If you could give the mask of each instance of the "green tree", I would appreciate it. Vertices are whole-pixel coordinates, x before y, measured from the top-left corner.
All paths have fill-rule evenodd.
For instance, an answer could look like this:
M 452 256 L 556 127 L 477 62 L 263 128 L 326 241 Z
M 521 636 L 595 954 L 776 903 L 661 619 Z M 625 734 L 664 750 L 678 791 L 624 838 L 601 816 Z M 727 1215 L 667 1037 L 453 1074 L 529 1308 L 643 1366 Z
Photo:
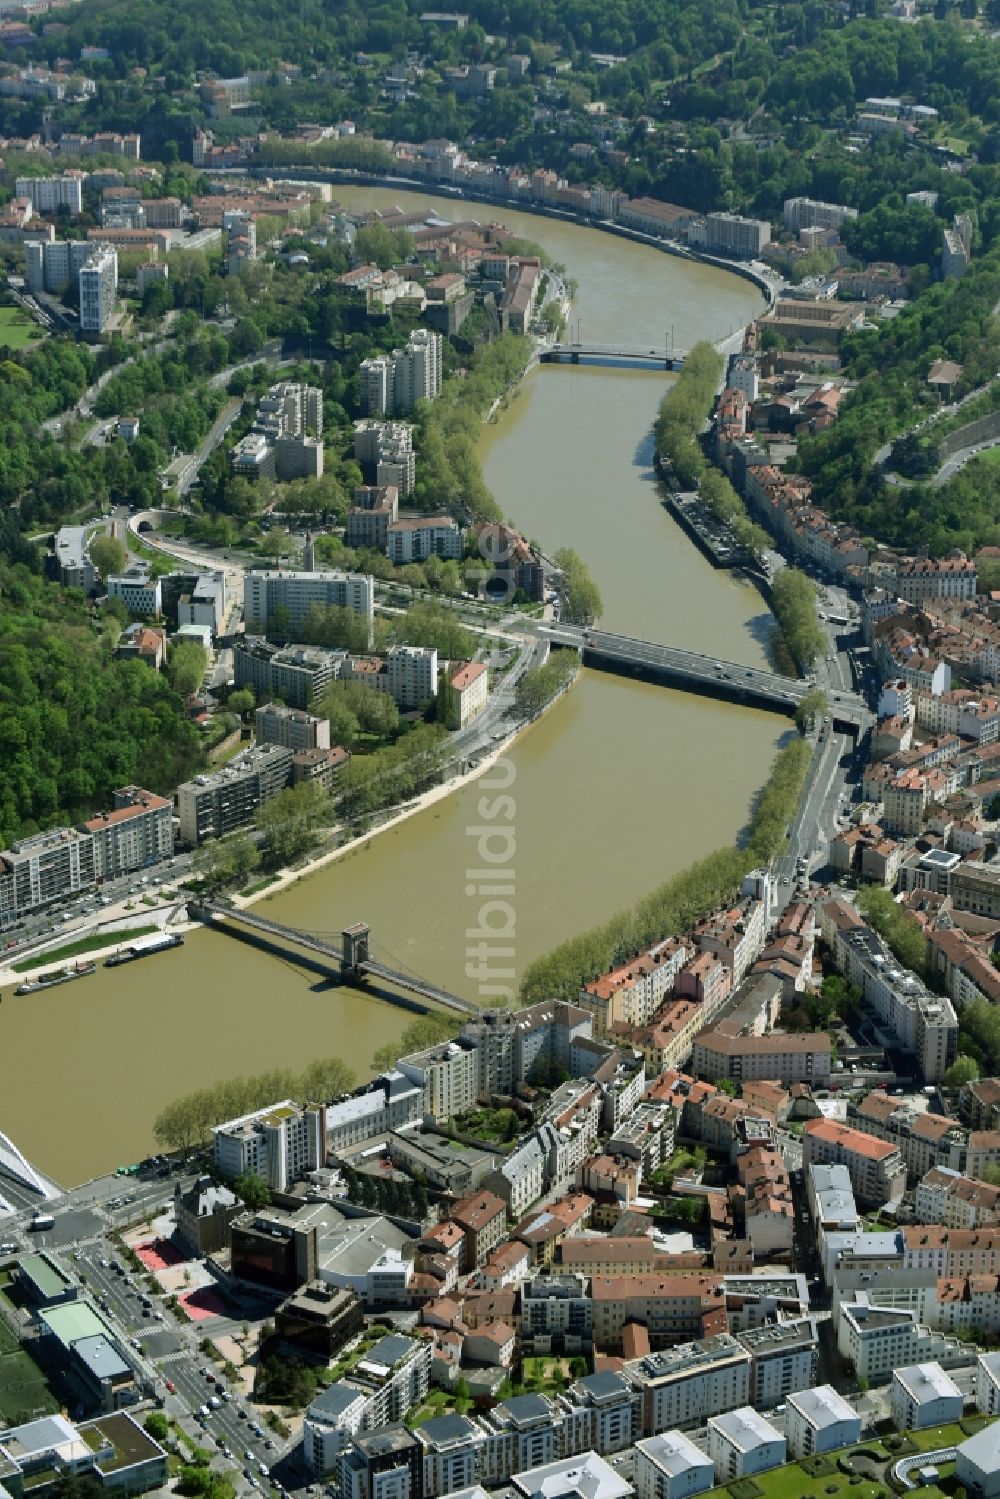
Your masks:
M 90 541 L 88 549 L 91 561 L 103 580 L 121 574 L 125 569 L 129 557 L 125 544 L 117 537 L 108 534 L 96 536 Z
M 586 626 L 593 624 L 601 615 L 603 608 L 600 592 L 586 565 L 576 552 L 569 548 L 561 548 L 554 553 L 553 560 L 562 573 L 561 590 L 564 601 L 564 617 L 569 623 Z
M 972 1057 L 959 1053 L 954 1061 L 944 1074 L 944 1083 L 947 1088 L 957 1090 L 967 1083 L 977 1081 L 980 1075 L 978 1065 Z
M 828 713 L 829 704 L 825 692 L 815 688 L 804 695 L 796 709 L 795 718 L 796 726 L 803 735 L 814 725 L 815 721 Z
M 377 1072 L 392 1068 L 401 1055 L 424 1050 L 456 1035 L 460 1026 L 459 1018 L 440 1014 L 428 1014 L 408 1024 L 397 1042 L 388 1043 L 375 1052 L 372 1061 L 372 1069 Z
M 165 1415 L 159 1411 L 152 1411 L 146 1417 L 143 1424 L 146 1431 L 157 1441 L 161 1443 L 166 1440 L 169 1429 L 169 1424 Z
M 202 845 L 196 850 L 193 862 L 193 872 L 210 889 L 244 884 L 249 876 L 260 867 L 261 855 L 250 833 L 243 830 L 220 840 L 214 840 Z
M 265 836 L 269 863 L 287 863 L 299 857 L 316 843 L 320 827 L 333 820 L 333 804 L 328 794 L 315 783 L 305 782 L 297 786 L 286 789 L 264 803 L 258 810 L 256 820 L 257 830 Z
M 244 687 L 237 689 L 229 694 L 226 705 L 230 711 L 244 718 L 253 711 L 256 705 L 255 693 L 249 688 Z
M 195 640 L 183 640 L 170 648 L 167 665 L 167 674 L 173 688 L 181 697 L 196 694 L 201 688 L 207 668 L 207 654 L 204 647 Z
M 270 1204 L 271 1194 L 267 1182 L 255 1172 L 249 1170 L 238 1175 L 232 1182 L 232 1189 L 249 1211 L 256 1211 Z

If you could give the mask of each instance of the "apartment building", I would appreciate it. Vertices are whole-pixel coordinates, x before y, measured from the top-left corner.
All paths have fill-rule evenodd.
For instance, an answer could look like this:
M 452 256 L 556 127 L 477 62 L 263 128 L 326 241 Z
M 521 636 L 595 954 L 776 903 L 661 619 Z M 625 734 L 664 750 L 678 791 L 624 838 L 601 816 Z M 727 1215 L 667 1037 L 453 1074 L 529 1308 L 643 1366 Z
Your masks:
M 827 1119 L 814 1119 L 805 1123 L 803 1135 L 803 1163 L 806 1168 L 814 1164 L 841 1164 L 848 1169 L 855 1197 L 864 1204 L 876 1205 L 898 1200 L 906 1187 L 906 1170 L 898 1149 L 891 1144 Z
M 970 600 L 975 598 L 977 590 L 977 565 L 960 552 L 951 557 L 935 559 L 902 559 L 878 579 L 880 585 L 897 598 L 912 604 L 918 604 L 930 599 Z
M 249 631 L 267 631 L 276 611 L 283 611 L 290 635 L 297 634 L 313 606 L 346 608 L 360 614 L 367 622 L 370 641 L 374 611 L 374 580 L 371 575 L 329 571 L 287 573 L 276 570 L 247 572 L 244 581 L 244 616 Z
M 708 1452 L 713 1462 L 719 1483 L 724 1484 L 783 1465 L 786 1455 L 786 1439 L 749 1405 L 710 1418 L 707 1424 Z
M 958 1020 L 950 1000 L 929 993 L 920 979 L 910 971 L 901 968 L 891 951 L 878 935 L 859 920 L 855 923 L 850 908 L 843 922 L 829 921 L 824 930 L 829 931 L 837 967 L 854 983 L 858 985 L 883 1022 L 893 1030 L 901 1047 L 914 1055 L 923 1076 L 929 1082 L 939 1082 L 957 1053 Z M 841 903 L 831 902 L 827 905 L 833 907 Z M 952 882 L 960 876 L 957 870 Z
M 578 997 L 578 1004 L 593 1013 L 595 1035 L 605 1035 L 613 1025 L 645 1026 L 673 989 L 677 976 L 692 953 L 679 938 L 670 938 L 638 954 L 628 961 L 610 970 L 583 986 Z
M 903 1432 L 944 1425 L 959 1421 L 963 1414 L 964 1402 L 962 1393 L 937 1362 L 925 1362 L 896 1369 L 893 1374 L 890 1398 L 891 1419 L 896 1429 Z
M 689 999 L 677 999 L 662 1008 L 647 1025 L 633 1028 L 625 1034 L 626 1041 L 644 1056 L 648 1076 L 655 1077 L 670 1069 L 688 1065 L 692 1053 L 694 1041 L 704 1023 L 703 1009 L 696 1001 Z
M 486 706 L 489 696 L 489 669 L 484 662 L 468 661 L 449 664 L 444 688 L 447 726 L 454 730 L 463 728 Z
M 444 558 L 461 559 L 464 550 L 463 533 L 455 520 L 445 515 L 400 518 L 387 525 L 385 547 L 387 556 L 395 565 L 404 565 L 413 562 L 422 562 L 433 556 Z
M 722 1026 L 714 1030 L 702 1031 L 693 1042 L 692 1069 L 697 1076 L 713 1079 L 728 1078 L 734 1081 L 769 1079 L 783 1083 L 806 1082 L 824 1086 L 830 1075 L 830 1043 L 827 1033 L 775 1033 L 763 1036 L 730 1035 Z
M 92 837 L 94 873 L 97 880 L 113 879 L 172 857 L 174 847 L 172 802 L 137 786 L 127 786 L 114 791 L 114 808 L 80 824 L 80 831 Z
M 970 1177 L 948 1167 L 936 1167 L 929 1169 L 917 1186 L 915 1203 L 917 1220 L 924 1224 L 937 1224 L 950 1228 L 971 1230 L 1000 1224 L 1000 1187 Z
M 975 1397 L 977 1408 L 983 1415 L 994 1416 L 1000 1415 L 1000 1352 L 982 1352 L 977 1355 Z
M 330 748 L 329 721 L 295 708 L 287 707 L 280 703 L 269 703 L 255 710 L 255 732 L 258 743 L 280 745 L 297 753 L 306 750 Z
M 405 423 L 374 420 L 361 420 L 355 423 L 354 456 L 378 486 L 393 486 L 401 498 L 412 493 L 415 481 L 415 456 L 412 443 L 412 428 Z
M 388 484 L 358 485 L 354 491 L 354 503 L 346 518 L 345 544 L 350 547 L 385 551 L 389 525 L 398 519 L 399 491 L 395 485 Z
M 569 1273 L 537 1275 L 533 1280 L 525 1280 L 521 1287 L 521 1340 L 525 1349 L 535 1355 L 553 1354 L 572 1355 L 590 1351 L 593 1341 L 593 1306 L 584 1276 Z
M 279 745 L 261 744 L 244 751 L 220 770 L 210 774 L 198 776 L 176 788 L 180 836 L 183 842 L 194 846 L 250 825 L 259 807 L 286 787 L 291 780 L 293 751 Z
M 968 1360 L 968 1349 L 957 1340 L 934 1332 L 918 1322 L 916 1311 L 905 1307 L 880 1306 L 872 1303 L 867 1291 L 858 1291 L 852 1300 L 840 1303 L 838 1329 L 838 1351 L 853 1365 L 857 1377 L 873 1383 L 886 1382 L 900 1368 L 917 1361 L 944 1360 L 953 1366 Z
M 15 197 L 28 200 L 37 214 L 52 214 L 63 208 L 75 215 L 82 213 L 82 188 L 86 174 L 80 171 L 69 171 L 62 174 L 48 177 L 18 176 L 15 181 Z
M 327 1147 L 326 1109 L 320 1105 L 299 1106 L 288 1098 L 279 1102 L 227 1122 L 213 1128 L 213 1155 L 216 1167 L 223 1176 L 231 1179 L 249 1173 L 259 1176 L 273 1191 L 284 1192 L 305 1174 L 325 1164 Z
M 861 1434 L 861 1420 L 851 1405 L 829 1384 L 813 1388 L 805 1388 L 789 1394 L 786 1400 L 785 1431 L 790 1455 L 796 1459 L 834 1451 L 859 1442 Z
M 162 612 L 162 596 L 160 580 L 151 576 L 145 565 L 137 564 L 121 575 L 107 577 L 106 584 L 108 597 L 119 599 L 124 603 L 130 615 L 141 617 L 158 617 Z
M 805 228 L 816 227 L 824 229 L 838 229 L 845 221 L 857 218 L 858 210 L 844 205 L 827 203 L 805 197 L 796 197 L 785 201 L 783 205 L 783 223 L 786 230 L 796 233 Z
M 956 910 L 968 911 L 993 920 L 1000 920 L 1000 864 L 988 864 L 976 862 L 965 862 L 953 872 L 951 883 L 951 896 Z
M 301 710 L 319 699 L 328 686 L 342 675 L 347 656 L 346 651 L 292 644 L 283 648 L 257 638 L 242 636 L 234 643 L 234 678 L 237 687 L 250 687 L 258 699 L 279 698 L 292 709 Z
M 462 1230 L 465 1248 L 462 1263 L 462 1270 L 471 1270 L 482 1266 L 494 1250 L 505 1241 L 507 1234 L 507 1206 L 504 1200 L 488 1190 L 482 1190 L 472 1196 L 461 1199 L 452 1206 L 449 1217 Z
M 96 880 L 93 837 L 76 829 L 59 828 L 20 839 L 0 854 L 0 927 L 12 925 L 31 912 L 59 900 L 64 900 L 93 887 Z
M 704 248 L 710 253 L 741 259 L 754 259 L 759 257 L 764 247 L 771 240 L 771 225 L 766 221 L 746 218 L 737 214 L 722 212 L 713 212 L 706 215 L 704 221 L 695 221 L 688 227 L 688 241 L 691 246 Z
M 326 1387 L 308 1407 L 303 1423 L 302 1452 L 309 1469 L 317 1476 L 341 1475 L 341 1458 L 349 1458 L 354 1445 L 354 1438 L 377 1432 L 399 1420 L 414 1406 L 420 1404 L 428 1392 L 432 1353 L 430 1343 L 393 1332 L 376 1343 L 343 1379 Z M 398 1499 L 422 1492 L 422 1483 L 412 1491 L 400 1492 Z M 373 1491 L 364 1499 L 376 1499 Z M 383 1499 L 392 1499 L 388 1490 Z
M 692 1274 L 651 1274 L 624 1276 L 594 1276 L 591 1281 L 595 1346 L 606 1352 L 621 1350 L 624 1327 L 629 1322 L 640 1322 L 647 1328 L 651 1345 L 655 1348 L 665 1348 L 672 1344 L 705 1337 L 728 1329 L 723 1277 L 714 1272 Z
M 423 707 L 437 696 L 438 684 L 438 657 L 436 648 L 430 648 L 406 645 L 398 645 L 389 650 L 386 661 L 389 693 L 403 712 Z
M 367 416 L 406 415 L 413 412 L 420 400 L 432 401 L 440 394 L 442 379 L 442 339 L 441 334 L 424 329 L 415 329 L 404 349 L 396 349 L 391 354 L 363 360 L 359 368 L 359 381 L 362 412 Z
M 751 1388 L 750 1399 L 758 1408 L 769 1409 L 783 1402 L 791 1392 L 811 1387 L 815 1380 L 818 1366 L 817 1328 L 809 1316 L 790 1320 L 765 1320 L 761 1325 L 747 1327 L 738 1334 L 739 1342 L 752 1354 Z
M 922 1111 L 891 1097 L 881 1090 L 874 1090 L 858 1102 L 848 1101 L 846 1122 L 851 1127 L 898 1146 L 911 1184 L 935 1167 L 959 1168 L 964 1161 L 969 1133 L 952 1119 Z
M 637 1499 L 688 1499 L 715 1486 L 715 1464 L 687 1437 L 679 1431 L 668 1431 L 638 1441 L 635 1445 L 633 1468 L 633 1482 Z
M 640 1397 L 642 1404 L 642 1429 L 645 1435 L 652 1435 L 670 1428 L 701 1425 L 711 1416 L 746 1404 L 749 1399 L 752 1357 L 749 1352 L 727 1331 L 716 1335 L 682 1344 L 626 1363 L 623 1372 Z
M 444 1122 L 473 1108 L 480 1094 L 480 1059 L 475 1045 L 466 1043 L 461 1038 L 400 1058 L 398 1065 L 400 1071 L 423 1090 L 426 1110 L 434 1119 Z
M 79 325 L 82 335 L 98 336 L 108 328 L 115 311 L 118 282 L 118 263 L 116 250 L 109 246 L 92 249 L 80 269 L 78 281 L 79 297 Z
M 97 573 L 87 551 L 88 529 L 84 526 L 63 526 L 56 532 L 53 553 L 46 561 L 52 565 L 47 570 L 50 574 L 55 574 L 62 586 L 78 588 L 89 594 L 94 588 L 97 581 Z
M 502 1198 L 506 1204 L 510 1218 L 515 1221 L 521 1218 L 541 1195 L 547 1180 L 547 1157 L 546 1142 L 539 1131 L 530 1135 L 499 1163 L 486 1179 L 486 1184 Z

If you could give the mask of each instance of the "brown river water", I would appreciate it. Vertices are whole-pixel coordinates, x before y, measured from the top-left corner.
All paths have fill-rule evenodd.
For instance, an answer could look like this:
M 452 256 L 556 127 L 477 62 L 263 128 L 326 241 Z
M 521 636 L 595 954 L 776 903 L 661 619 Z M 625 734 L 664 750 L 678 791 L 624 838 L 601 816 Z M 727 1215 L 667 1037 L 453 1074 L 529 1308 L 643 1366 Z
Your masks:
M 300 1066 L 316 1055 L 340 1055 L 365 1077 L 375 1049 L 399 1036 L 409 1017 L 401 1010 L 358 991 L 325 986 L 317 974 L 213 932 L 197 931 L 181 948 L 30 997 L 4 992 L 0 1013 L 0 1125 L 41 1169 L 65 1185 L 81 1181 L 149 1152 L 156 1111 L 182 1091 L 270 1066 Z M 517 743 L 508 757 L 510 860 L 502 865 L 516 919 L 511 965 L 517 974 L 543 951 L 634 900 L 692 860 L 735 837 L 787 724 L 781 718 L 586 670 L 572 691 Z M 535 371 L 481 443 L 486 477 L 506 514 L 547 550 L 570 544 L 585 558 L 602 590 L 606 627 L 761 665 L 769 618 L 757 591 L 712 570 L 660 505 L 651 473 L 650 424 L 669 377 L 662 371 L 549 365 Z M 368 920 L 377 954 L 473 999 L 482 996 L 465 969 L 484 900 L 466 871 L 479 868 L 484 786 L 474 783 L 259 905 L 262 914 L 308 930 L 337 934 L 349 921 Z M 446 198 L 433 200 L 445 218 L 496 218 L 545 247 L 579 282 L 572 329 L 598 342 L 661 343 L 672 329 L 675 347 L 726 334 L 762 309 L 757 289 L 738 277 L 575 225 Z M 344 204 L 408 206 L 429 201 L 415 194 L 375 189 L 334 189 Z

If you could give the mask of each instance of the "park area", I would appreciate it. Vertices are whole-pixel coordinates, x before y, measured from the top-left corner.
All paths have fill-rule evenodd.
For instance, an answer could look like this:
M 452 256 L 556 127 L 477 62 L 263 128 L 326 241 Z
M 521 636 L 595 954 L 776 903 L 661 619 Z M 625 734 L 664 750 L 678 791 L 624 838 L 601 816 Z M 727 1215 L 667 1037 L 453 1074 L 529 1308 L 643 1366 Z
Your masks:
M 43 337 L 43 331 L 31 318 L 18 307 L 12 306 L 0 306 L 0 347 L 5 346 L 10 349 L 20 349 Z
M 59 1409 L 58 1403 L 53 1399 L 42 1371 L 30 1356 L 20 1348 L 17 1338 L 4 1321 L 0 1318 L 0 1427 L 19 1424 L 35 1416 L 53 1413 Z
M 709 1492 L 705 1499 L 891 1499 L 899 1484 L 890 1484 L 891 1469 L 903 1457 L 956 1446 L 990 1422 L 988 1418 L 972 1416 L 955 1425 L 873 1437 L 856 1447 L 829 1454 L 818 1454 L 751 1477 L 737 1480 Z M 924 1485 L 913 1491 L 923 1499 L 954 1499 L 954 1463 L 939 1466 L 940 1485 Z

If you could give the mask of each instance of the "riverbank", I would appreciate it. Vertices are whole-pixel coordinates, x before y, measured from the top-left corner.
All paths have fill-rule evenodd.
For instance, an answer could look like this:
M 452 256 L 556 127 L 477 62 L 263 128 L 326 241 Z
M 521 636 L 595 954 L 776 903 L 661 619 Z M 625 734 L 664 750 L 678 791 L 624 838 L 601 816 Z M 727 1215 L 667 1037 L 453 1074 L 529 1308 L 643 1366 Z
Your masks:
M 578 671 L 539 711 L 510 729 L 510 733 L 471 768 L 448 778 L 397 809 L 376 826 L 331 848 L 326 848 L 293 867 L 283 869 L 246 893 L 231 896 L 232 904 L 239 909 L 251 907 L 286 890 L 350 854 L 371 844 L 374 840 L 463 789 L 493 768 L 531 728 L 535 726 L 578 680 Z M 15 955 L 12 960 L 0 964 L 0 989 L 17 984 L 50 966 L 58 953 L 71 942 L 81 942 L 100 933 L 103 927 L 114 927 L 117 939 L 87 951 L 88 959 L 99 962 L 117 951 L 128 935 L 128 925 L 154 925 L 182 933 L 198 929 L 200 923 L 179 918 L 188 902 L 174 897 L 160 906 L 145 908 L 142 914 L 126 911 L 124 903 L 108 909 L 97 923 L 54 936 L 36 953 Z M 344 831 L 344 824 L 330 829 L 331 840 Z
M 751 282 L 763 292 L 771 307 L 783 287 L 744 262 L 729 260 L 607 220 L 596 219 L 553 206 L 505 195 L 487 193 L 481 186 L 467 191 L 460 185 L 398 175 L 385 175 L 340 168 L 324 168 L 291 164 L 286 166 L 255 167 L 251 165 L 222 170 L 218 175 L 230 173 L 258 178 L 326 182 L 339 185 L 403 190 L 473 202 L 484 202 L 520 212 L 614 235 L 679 258 L 723 270 Z

